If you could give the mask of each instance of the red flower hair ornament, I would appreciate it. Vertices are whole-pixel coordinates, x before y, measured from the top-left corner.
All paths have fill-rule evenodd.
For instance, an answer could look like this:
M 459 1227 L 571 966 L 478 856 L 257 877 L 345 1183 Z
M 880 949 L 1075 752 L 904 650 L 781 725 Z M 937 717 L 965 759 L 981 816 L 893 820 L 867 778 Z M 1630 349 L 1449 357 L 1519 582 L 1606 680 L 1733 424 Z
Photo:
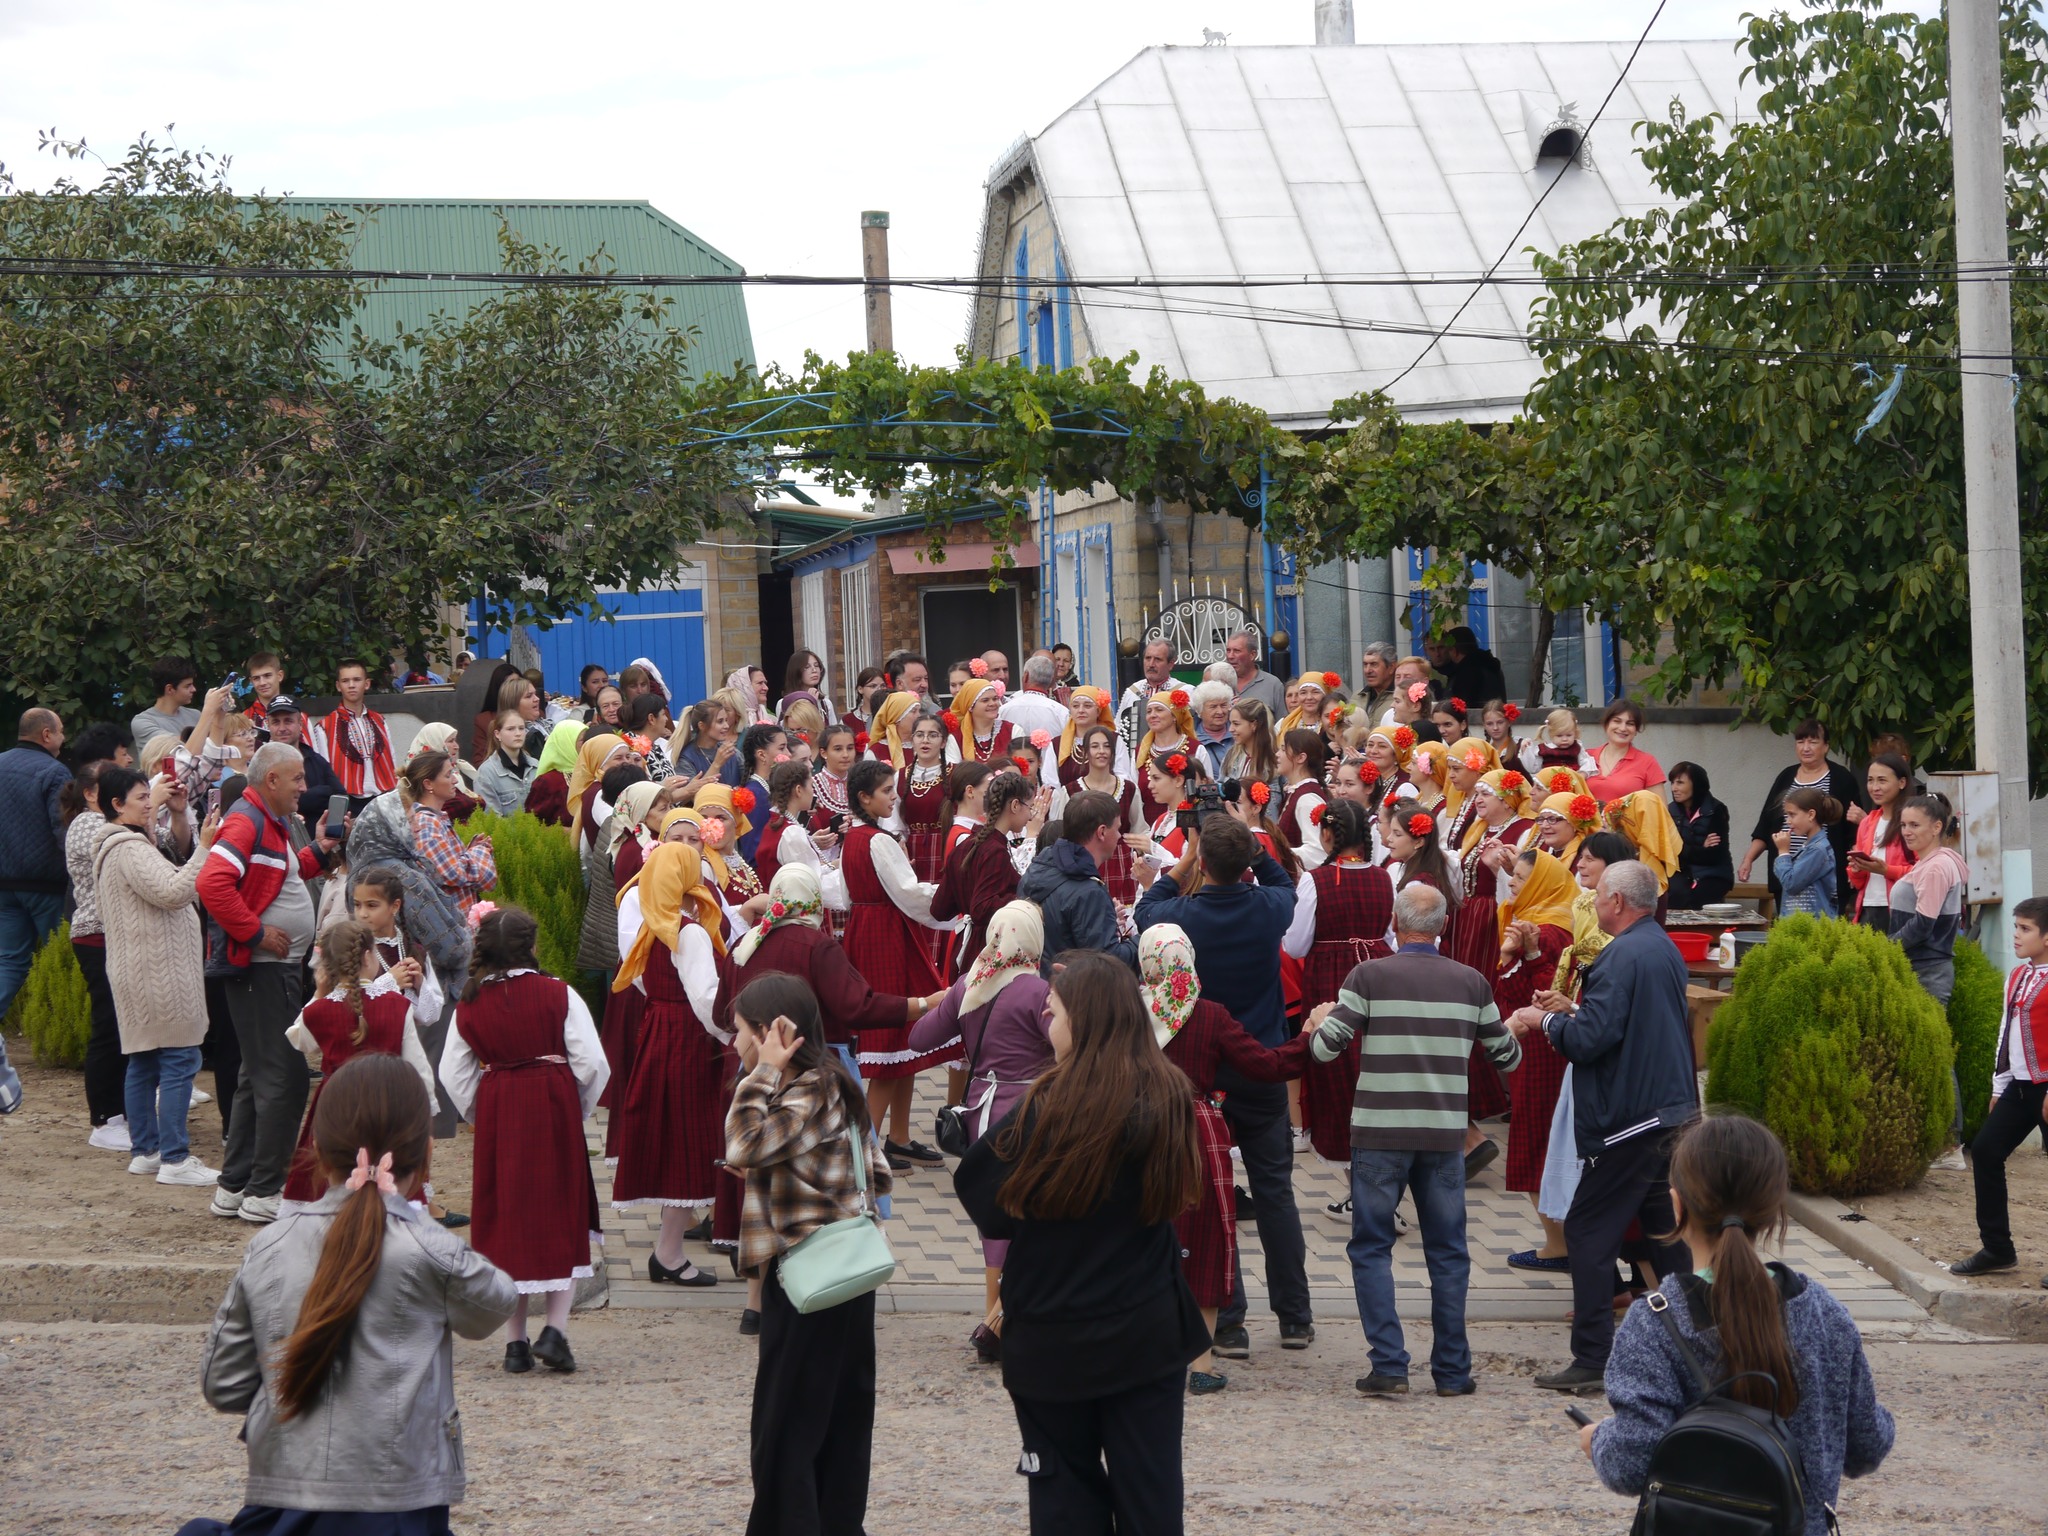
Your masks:
M 1188 766 L 1188 759 L 1184 754 L 1176 752 L 1164 758 L 1164 766 L 1171 775 L 1177 778 L 1184 776 Z
M 1310 809 L 1309 818 L 1312 825 L 1319 826 L 1323 823 L 1327 809 L 1327 803 L 1319 802 Z
M 1407 691 L 1410 702 L 1419 705 L 1427 699 L 1429 692 L 1428 685 L 1422 681 L 1410 685 Z
M 750 789 L 743 787 L 733 790 L 731 798 L 732 808 L 744 816 L 752 812 L 756 806 L 756 797 Z
M 1407 823 L 1407 829 L 1410 835 L 1418 840 L 1427 838 L 1435 829 L 1435 821 L 1429 814 L 1418 812 L 1410 817 Z
M 1033 771 L 1033 766 L 1028 759 L 1019 754 L 1012 757 L 1011 762 L 1021 772 L 1028 774 Z
M 1263 806 L 1269 802 L 1271 797 L 1271 790 L 1269 785 L 1262 780 L 1255 780 L 1250 785 L 1247 791 L 1248 796 L 1254 805 Z
M 1191 698 L 1187 690 L 1177 688 L 1168 693 L 1168 701 L 1174 708 L 1179 709 L 1187 708 Z
M 1049 732 L 1043 729 L 1032 731 L 1029 738 L 1029 742 L 1032 747 L 1042 752 L 1050 743 L 1052 738 Z
M 1345 712 L 1342 706 L 1331 706 L 1326 715 L 1326 724 L 1332 729 L 1339 727 L 1343 721 Z
M 1598 820 L 1600 815 L 1600 804 L 1591 794 L 1581 794 L 1573 798 L 1569 808 L 1570 815 L 1574 821 L 1590 823 Z
M 1342 680 L 1339 674 L 1333 671 L 1327 671 L 1321 674 L 1321 679 L 1326 691 L 1334 691 L 1341 687 Z
M 1357 769 L 1362 784 L 1368 787 L 1377 784 L 1380 778 L 1380 770 L 1377 764 L 1368 759 L 1357 764 Z
M 969 661 L 967 665 L 970 675 L 978 679 L 987 677 L 989 670 L 989 664 L 983 659 L 978 657 Z
M 1461 763 L 1471 772 L 1483 772 L 1486 768 L 1486 758 L 1479 750 L 1474 750 L 1467 753 Z
M 1526 780 L 1520 773 L 1513 771 L 1503 773 L 1500 786 L 1502 790 L 1512 794 L 1520 791 L 1526 786 Z
M 953 711 L 949 709 L 942 712 L 939 718 L 941 723 L 949 733 L 957 734 L 960 727 L 960 721 L 958 715 Z
M 1511 725 L 1519 720 L 1521 713 L 1520 707 L 1512 702 L 1505 702 L 1503 706 L 1503 716 Z
M 1448 701 L 1449 707 L 1457 713 L 1462 714 L 1468 713 L 1464 699 L 1453 696 Z
M 1413 729 L 1405 725 L 1396 726 L 1392 736 L 1392 742 L 1398 752 L 1409 752 L 1415 747 L 1417 738 Z
M 864 751 L 870 746 L 870 739 L 866 731 L 855 731 L 854 736 L 854 744 L 856 752 Z
M 1552 773 L 1547 782 L 1550 793 L 1563 793 L 1572 788 L 1573 777 L 1570 770 L 1558 769 Z

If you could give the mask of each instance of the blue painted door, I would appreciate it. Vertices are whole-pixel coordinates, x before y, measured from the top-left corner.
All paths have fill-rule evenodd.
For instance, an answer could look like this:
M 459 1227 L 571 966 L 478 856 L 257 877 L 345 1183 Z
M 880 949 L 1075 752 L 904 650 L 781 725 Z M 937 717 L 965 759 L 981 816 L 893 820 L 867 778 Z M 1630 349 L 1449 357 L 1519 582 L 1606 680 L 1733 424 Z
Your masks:
M 582 667 L 595 662 L 614 676 L 639 657 L 653 661 L 667 683 L 674 702 L 684 706 L 706 696 L 704 633 L 704 593 L 699 586 L 648 589 L 636 594 L 617 593 L 604 598 L 601 611 L 613 616 L 607 623 L 596 610 L 585 610 L 544 630 L 533 628 L 549 693 L 575 695 Z M 481 651 L 504 655 L 507 641 L 501 631 L 477 630 Z

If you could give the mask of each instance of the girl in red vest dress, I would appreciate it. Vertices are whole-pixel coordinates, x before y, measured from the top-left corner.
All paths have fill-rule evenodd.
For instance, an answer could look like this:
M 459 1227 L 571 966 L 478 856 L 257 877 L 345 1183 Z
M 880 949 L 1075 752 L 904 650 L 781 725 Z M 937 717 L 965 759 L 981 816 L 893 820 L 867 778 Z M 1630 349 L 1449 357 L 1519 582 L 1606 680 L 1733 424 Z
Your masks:
M 1107 794 L 1119 804 L 1118 839 L 1100 873 L 1113 900 L 1123 909 L 1135 906 L 1139 893 L 1132 849 L 1123 839 L 1144 829 L 1138 786 L 1116 773 L 1118 739 L 1112 727 L 1097 724 L 1084 732 L 1084 753 L 1088 764 L 1084 773 L 1053 791 L 1049 813 L 1055 819 L 1064 815 L 1066 804 L 1073 796 L 1087 791 Z
M 937 924 L 930 914 L 934 886 L 919 881 L 900 843 L 881 827 L 895 811 L 896 773 L 887 763 L 866 760 L 855 765 L 847 781 L 855 819 L 846 835 L 841 870 L 850 904 L 844 946 L 856 969 L 875 991 L 929 999 L 946 991 L 922 935 Z M 909 1048 L 906 1028 L 860 1031 L 858 1038 L 859 1073 L 867 1084 L 872 1120 L 885 1134 L 885 1151 L 894 1166 L 944 1166 L 941 1153 L 911 1139 L 909 1118 L 915 1074 L 960 1058 L 959 1041 L 921 1055 Z
M 908 857 L 916 880 L 934 886 L 943 872 L 952 808 L 948 794 L 947 732 L 938 719 L 920 716 L 909 733 L 910 760 L 896 776 L 896 817 L 891 827 Z M 926 928 L 920 935 L 935 970 L 943 978 L 954 934 L 948 929 Z
M 1327 745 L 1318 731 L 1304 727 L 1287 732 L 1276 745 L 1275 761 L 1286 790 L 1275 825 L 1278 834 L 1295 853 L 1304 868 L 1312 870 L 1322 862 L 1325 853 L 1312 814 L 1315 807 L 1328 804 L 1329 797 L 1322 780 L 1327 759 Z
M 434 1072 L 417 1034 L 411 1003 L 395 982 L 383 974 L 370 927 L 352 919 L 333 922 L 319 935 L 314 968 L 318 996 L 304 1008 L 286 1033 L 287 1041 L 320 1067 L 323 1080 L 312 1089 L 282 1197 L 287 1202 L 314 1202 L 324 1197 L 328 1188 L 312 1139 L 313 1118 L 324 1083 L 347 1061 L 362 1053 L 400 1056 L 420 1074 L 431 1104 L 434 1100 Z
M 449 1098 L 475 1129 L 472 1246 L 516 1281 L 520 1301 L 508 1325 L 505 1371 L 530 1372 L 535 1358 L 560 1373 L 576 1369 L 566 1334 L 576 1280 L 594 1275 L 590 1244 L 602 1241 L 600 1212 L 583 1129 L 611 1075 L 590 1009 L 576 991 L 537 968 L 537 919 L 517 906 L 490 910 L 477 924 L 473 959 L 442 1065 Z M 532 1296 L 544 1294 L 546 1322 L 537 1339 L 527 1341 L 528 1310 Z
M 1317 828 L 1324 856 L 1322 864 L 1304 873 L 1298 883 L 1295 915 L 1282 947 L 1303 962 L 1303 1016 L 1336 999 L 1345 980 L 1359 963 L 1391 954 L 1389 938 L 1395 889 L 1387 871 L 1371 864 L 1372 818 L 1363 806 L 1351 800 L 1333 800 L 1322 806 Z M 1351 1117 L 1358 1074 L 1357 1040 L 1329 1064 L 1309 1061 L 1301 1078 L 1301 1103 L 1304 1125 L 1315 1154 L 1333 1165 L 1349 1166 Z M 1333 1214 L 1349 1215 L 1348 1200 L 1331 1207 Z
M 736 1059 L 730 1048 L 730 1034 L 716 1025 L 716 1005 L 728 962 L 722 937 L 723 911 L 698 849 L 685 842 L 663 842 L 649 853 L 640 873 L 619 895 L 619 967 L 613 987 L 639 986 L 647 997 L 630 1078 L 612 1113 L 622 1119 L 612 1194 L 614 1208 L 659 1207 L 662 1223 L 649 1264 L 649 1281 L 690 1286 L 712 1286 L 716 1277 L 689 1261 L 683 1249 L 691 1209 L 715 1205 L 724 1150 L 724 1122 Z

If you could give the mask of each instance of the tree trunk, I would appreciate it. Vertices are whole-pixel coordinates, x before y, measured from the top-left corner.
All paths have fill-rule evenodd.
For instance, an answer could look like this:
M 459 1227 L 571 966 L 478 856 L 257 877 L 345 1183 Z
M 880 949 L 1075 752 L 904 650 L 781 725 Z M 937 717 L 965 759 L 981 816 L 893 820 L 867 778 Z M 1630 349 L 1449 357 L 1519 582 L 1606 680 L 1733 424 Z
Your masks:
M 1539 605 L 1531 656 L 1531 668 L 1526 705 L 1533 708 L 1541 705 L 1544 679 L 1555 628 L 1555 615 L 1548 607 Z

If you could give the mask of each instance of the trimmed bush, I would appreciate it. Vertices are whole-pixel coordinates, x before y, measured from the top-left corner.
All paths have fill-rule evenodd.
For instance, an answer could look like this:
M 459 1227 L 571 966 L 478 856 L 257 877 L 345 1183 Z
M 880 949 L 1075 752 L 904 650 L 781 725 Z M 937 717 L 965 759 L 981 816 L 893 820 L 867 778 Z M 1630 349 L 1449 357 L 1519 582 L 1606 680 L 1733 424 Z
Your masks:
M 1959 937 L 1954 948 L 1955 988 L 1946 1012 L 1953 1043 L 1966 1142 L 1974 1137 L 1987 1115 L 1997 1038 L 2003 1013 L 2005 979 L 1975 943 Z
M 68 922 L 58 928 L 36 956 L 11 1011 L 11 1024 L 29 1039 L 37 1064 L 76 1068 L 82 1065 L 91 1029 L 91 998 L 71 944 Z
M 1918 984 L 1900 947 L 1882 934 L 1848 922 L 1801 915 L 1784 920 L 1740 963 L 1729 1000 L 1716 1016 L 1708 1041 L 1708 1101 L 1737 1108 L 1766 1124 L 1787 1147 L 1793 1182 L 1802 1189 L 1844 1198 L 1895 1190 L 1916 1181 L 1945 1143 L 1952 1113 L 1951 1038 L 1941 1009 Z
M 457 829 L 465 842 L 489 832 L 499 879 L 487 898 L 503 904 L 516 904 L 533 913 L 539 924 L 538 957 L 543 971 L 580 988 L 576 956 L 586 896 L 582 872 L 567 829 L 548 825 L 526 812 L 507 819 L 479 809 Z M 603 1003 L 600 995 L 593 1006 L 600 1012 Z

